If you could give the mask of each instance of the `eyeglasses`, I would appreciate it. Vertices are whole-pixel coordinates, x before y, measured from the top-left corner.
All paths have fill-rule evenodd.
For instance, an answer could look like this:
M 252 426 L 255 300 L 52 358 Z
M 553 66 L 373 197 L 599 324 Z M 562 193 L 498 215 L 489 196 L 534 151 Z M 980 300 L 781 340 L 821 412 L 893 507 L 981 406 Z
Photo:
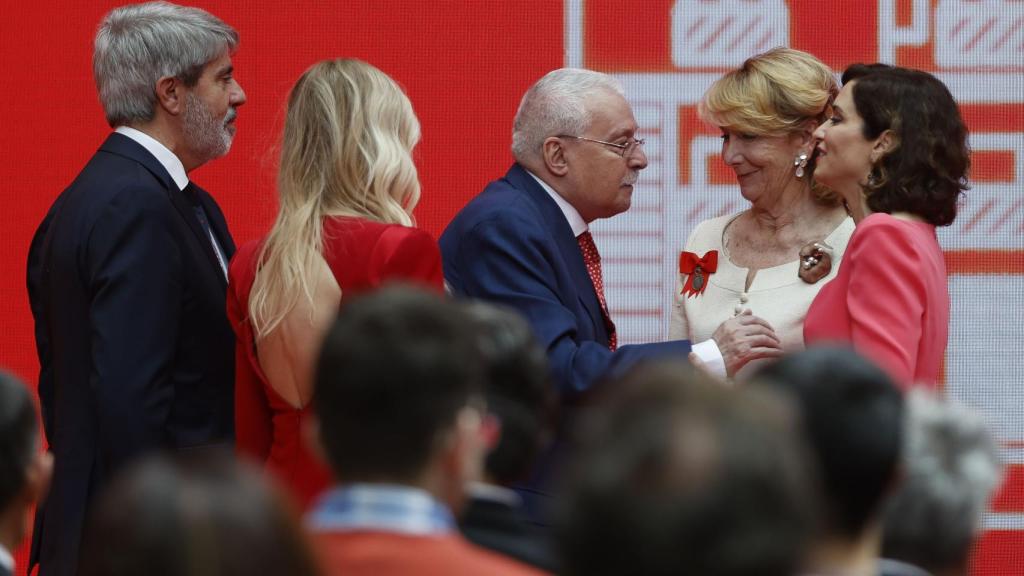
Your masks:
M 558 138 L 569 138 L 602 144 L 618 149 L 619 153 L 622 157 L 628 157 L 639 148 L 642 148 L 645 143 L 645 139 L 630 138 L 627 142 L 620 144 L 581 136 L 563 135 L 559 135 Z

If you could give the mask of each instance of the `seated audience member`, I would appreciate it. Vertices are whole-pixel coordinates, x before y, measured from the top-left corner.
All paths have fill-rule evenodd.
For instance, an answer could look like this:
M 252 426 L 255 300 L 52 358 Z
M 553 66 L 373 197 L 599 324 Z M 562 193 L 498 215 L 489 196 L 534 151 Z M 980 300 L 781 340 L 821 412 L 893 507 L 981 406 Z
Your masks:
M 294 517 L 280 496 L 270 488 L 257 469 L 240 464 L 226 450 L 222 455 L 171 460 L 156 458 L 145 460 L 118 477 L 100 499 L 87 527 L 81 564 L 81 576 L 253 576 L 313 576 L 317 574 L 311 553 Z
M 0 576 L 12 576 L 15 570 L 13 554 L 27 534 L 27 513 L 43 496 L 48 486 L 52 470 L 53 459 L 51 453 L 40 451 L 37 413 L 30 392 L 22 382 L 9 373 L 0 372 Z
M 686 574 L 705 576 L 791 576 L 801 559 L 813 516 L 814 499 L 808 497 L 806 459 L 801 441 L 789 422 L 793 420 L 792 410 L 777 395 L 747 388 L 727 388 L 680 363 L 643 366 L 617 382 L 598 405 L 583 432 L 581 454 L 572 470 L 567 518 L 561 530 L 564 574 L 568 576 L 664 576 Z
M 821 527 L 811 545 L 805 568 L 809 574 L 842 574 L 846 576 L 874 576 L 877 572 L 882 530 L 881 519 L 886 497 L 890 495 L 897 479 L 904 411 L 902 394 L 884 371 L 850 349 L 821 347 L 794 354 L 760 370 L 754 377 L 769 387 L 789 393 L 799 409 L 806 439 L 817 465 L 822 505 Z
M 321 497 L 306 520 L 316 537 L 327 574 L 334 576 L 443 575 L 524 575 L 540 573 L 515 561 L 476 547 L 460 536 L 453 515 L 463 502 L 466 483 L 479 478 L 484 455 L 482 367 L 474 328 L 461 306 L 434 295 L 394 286 L 346 303 L 325 338 L 316 372 L 314 409 L 319 423 L 318 438 L 339 484 Z
M 914 389 L 907 396 L 902 482 L 886 507 L 882 548 L 883 576 L 965 576 L 968 572 L 968 559 L 972 545 L 979 532 L 982 515 L 990 498 L 1000 481 L 1001 467 L 996 444 L 979 414 L 963 406 L 946 402 L 923 390 Z
M 474 543 L 551 572 L 555 572 L 555 564 L 548 540 L 548 533 L 529 520 L 521 497 L 509 487 L 525 480 L 550 439 L 555 398 L 549 375 L 546 356 L 524 319 L 508 310 L 480 302 L 468 305 L 466 309 L 477 330 L 485 371 L 484 390 L 489 414 L 499 430 L 498 441 L 486 456 L 482 481 L 469 484 L 467 503 L 459 521 L 463 534 Z
M 235 401 L 237 451 L 262 463 L 280 479 L 304 507 L 332 483 L 327 469 L 309 453 L 302 439 L 303 422 L 311 415 L 312 372 L 320 344 L 342 301 L 396 280 L 421 284 L 442 292 L 444 283 L 438 245 L 428 233 L 413 227 L 412 211 L 419 199 L 420 187 L 412 153 L 421 131 L 410 101 L 395 81 L 374 66 L 352 58 L 319 61 L 304 72 L 291 90 L 283 132 L 277 184 L 279 200 L 278 218 L 266 238 L 242 246 L 230 266 L 226 312 L 237 335 Z

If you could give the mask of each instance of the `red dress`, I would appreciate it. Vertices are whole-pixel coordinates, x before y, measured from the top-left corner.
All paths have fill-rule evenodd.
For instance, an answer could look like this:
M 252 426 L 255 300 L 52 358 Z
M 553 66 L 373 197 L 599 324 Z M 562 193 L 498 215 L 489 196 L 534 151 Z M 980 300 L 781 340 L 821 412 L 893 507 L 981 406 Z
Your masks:
M 311 412 L 310 405 L 298 410 L 279 396 L 267 382 L 257 359 L 253 329 L 248 319 L 248 302 L 256 270 L 256 262 L 262 242 L 250 242 L 239 249 L 230 264 L 227 303 L 227 314 L 236 335 L 236 370 L 235 405 L 236 446 L 239 453 L 263 462 L 294 495 L 303 508 L 307 508 L 313 498 L 332 483 L 329 471 L 307 450 L 302 437 L 302 422 Z M 385 224 L 358 218 L 336 217 L 324 219 L 324 257 L 346 299 L 374 289 L 390 281 L 404 281 L 423 285 L 442 292 L 444 284 L 440 254 L 436 241 L 424 231 L 395 224 Z
M 876 213 L 868 216 L 858 224 L 851 238 L 836 277 L 820 291 L 810 307 L 804 325 L 805 343 L 841 342 L 850 344 L 860 353 L 879 364 L 902 387 L 918 384 L 934 386 L 940 378 L 948 336 L 950 302 L 944 258 L 932 224 L 902 220 L 885 213 Z

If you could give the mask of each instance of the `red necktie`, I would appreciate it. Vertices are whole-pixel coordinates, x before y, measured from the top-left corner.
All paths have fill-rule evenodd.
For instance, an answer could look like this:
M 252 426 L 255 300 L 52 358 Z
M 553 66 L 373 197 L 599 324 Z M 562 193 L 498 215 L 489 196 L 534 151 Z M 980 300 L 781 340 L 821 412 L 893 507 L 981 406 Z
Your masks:
M 609 349 L 614 352 L 617 347 L 617 337 L 614 324 L 611 319 L 605 299 L 600 256 L 595 243 L 590 232 L 586 231 L 577 237 L 578 243 L 589 275 L 599 301 L 609 336 Z

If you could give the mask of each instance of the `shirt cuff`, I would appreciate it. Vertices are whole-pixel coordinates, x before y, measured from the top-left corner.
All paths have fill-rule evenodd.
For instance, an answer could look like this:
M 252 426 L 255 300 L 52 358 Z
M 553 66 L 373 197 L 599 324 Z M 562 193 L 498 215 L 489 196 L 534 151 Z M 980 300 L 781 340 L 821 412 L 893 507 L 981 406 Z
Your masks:
M 712 338 L 702 342 L 692 345 L 691 350 L 704 364 L 707 370 L 713 374 L 723 378 L 727 376 L 724 359 L 716 342 Z

